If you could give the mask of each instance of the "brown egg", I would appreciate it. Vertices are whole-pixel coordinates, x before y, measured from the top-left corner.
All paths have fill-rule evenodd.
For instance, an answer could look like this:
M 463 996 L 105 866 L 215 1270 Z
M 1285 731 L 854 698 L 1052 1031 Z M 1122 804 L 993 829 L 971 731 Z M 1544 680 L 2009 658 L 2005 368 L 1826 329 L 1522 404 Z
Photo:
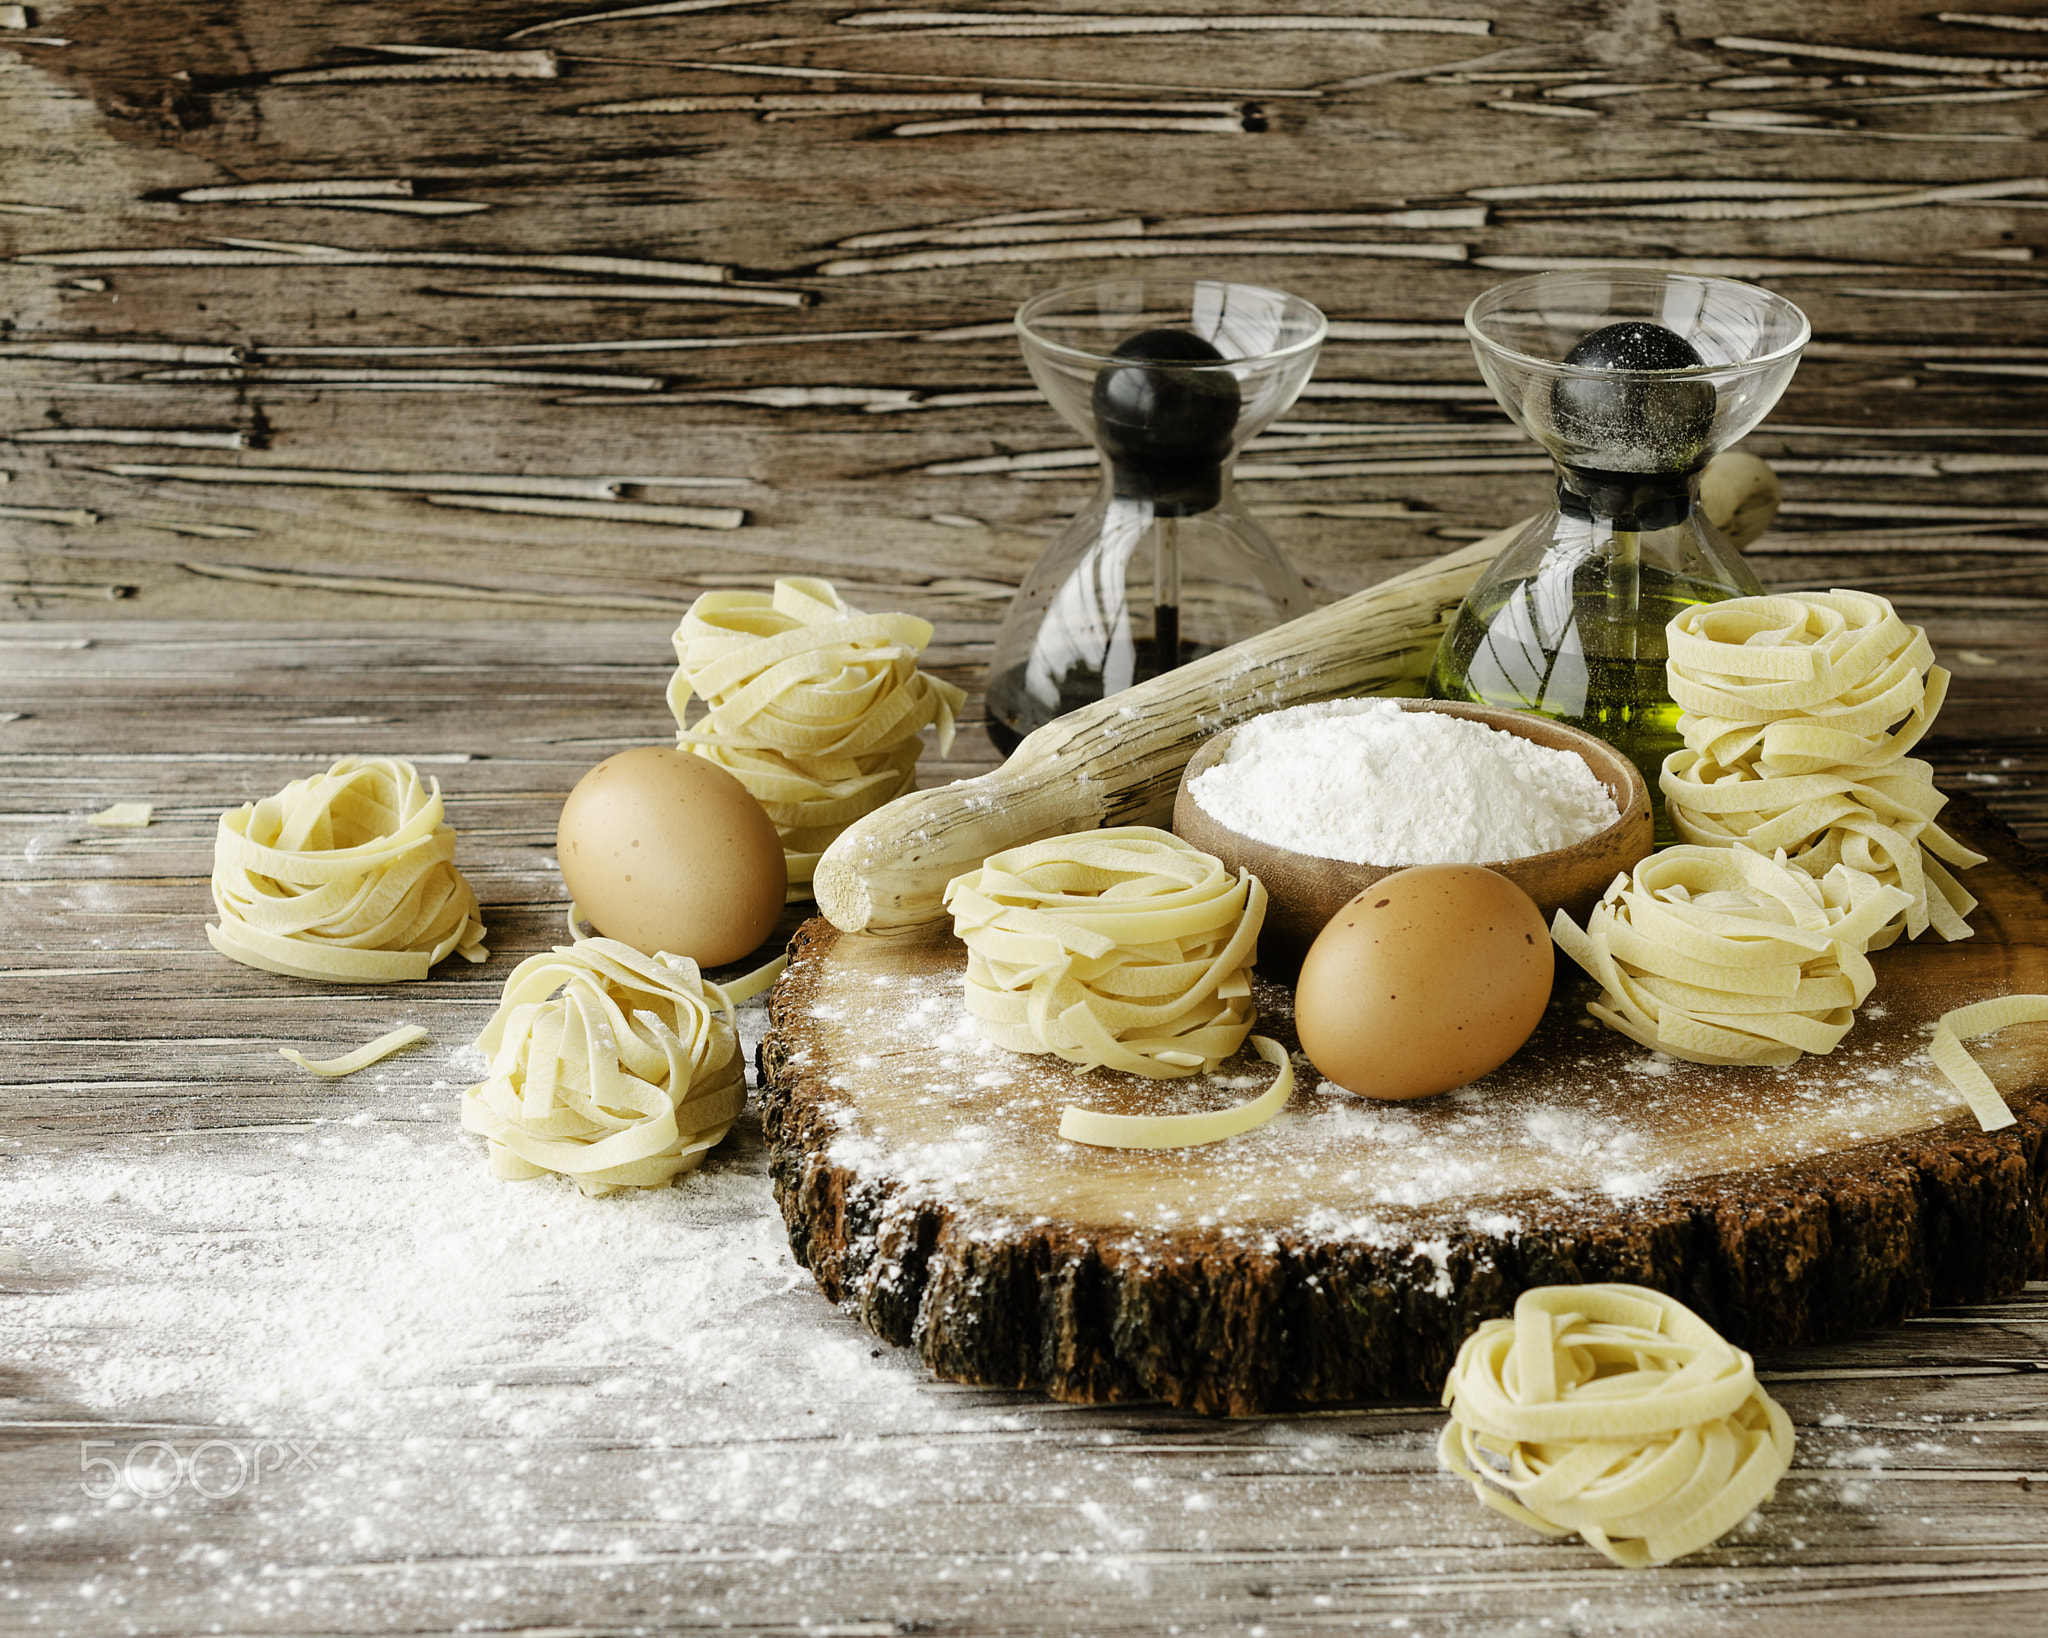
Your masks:
M 1417 866 L 1386 876 L 1351 900 L 1322 930 L 1303 961 L 1296 993 L 1296 1022 L 1303 1049 L 1324 1077 L 1357 1094 L 1385 1101 L 1420 1098 L 1468 1083 L 1505 1062 L 1526 1040 L 1543 1014 L 1553 983 L 1554 961 L 1549 931 L 1531 897 L 1503 877 L 1477 865 Z
M 693 958 L 706 967 L 734 962 L 758 948 L 774 929 L 784 905 L 786 866 L 779 838 L 761 804 L 726 770 L 703 758 L 657 745 L 606 758 L 579 781 L 564 804 L 556 836 L 561 873 L 576 904 L 598 931 L 651 955 L 663 951 Z

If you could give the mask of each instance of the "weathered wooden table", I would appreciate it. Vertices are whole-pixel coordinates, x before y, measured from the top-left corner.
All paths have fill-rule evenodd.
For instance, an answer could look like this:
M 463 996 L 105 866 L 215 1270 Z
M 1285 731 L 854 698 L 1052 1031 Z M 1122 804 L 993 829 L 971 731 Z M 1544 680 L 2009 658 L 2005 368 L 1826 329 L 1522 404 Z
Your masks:
M 621 7 L 76 0 L 0 8 L 0 596 L 0 1186 L 0 1624 L 47 1633 L 1303 1631 L 1852 1633 L 1894 1617 L 1936 1634 L 2035 1634 L 2048 1616 L 2048 1288 L 1760 1363 L 1799 1427 L 1799 1459 L 1774 1502 L 1712 1552 L 1637 1576 L 1494 1519 L 1433 1465 L 1434 1405 L 1391 1405 L 1223 1423 L 942 1386 L 825 1302 L 787 1253 L 753 1116 L 684 1188 L 618 1200 L 492 1181 L 453 1113 L 473 1038 L 513 963 L 561 936 L 554 816 L 574 778 L 610 750 L 667 738 L 668 629 L 697 591 L 810 572 L 935 622 L 934 667 L 975 689 L 1008 591 L 1086 488 L 1086 459 L 1030 389 L 1006 324 L 1017 299 L 1049 284 L 1134 268 L 1214 271 L 1300 289 L 1335 320 L 1311 392 L 1241 468 L 1250 497 L 1322 594 L 1342 594 L 1534 508 L 1545 465 L 1492 408 L 1457 328 L 1464 304 L 1502 276 L 1575 258 L 1700 266 L 1772 283 L 1810 312 L 1817 341 L 1755 447 L 1785 476 L 1787 509 L 1752 557 L 1771 585 L 1869 587 L 1926 627 L 1957 681 L 1929 752 L 1944 780 L 2048 848 L 2048 344 L 2042 264 L 2048 47 L 2035 18 L 1846 0 L 1680 5 L 1462 0 L 1282 16 L 1248 6 L 865 13 L 807 0 Z M 495 953 L 407 988 L 322 988 L 232 967 L 203 938 L 215 817 L 347 752 L 408 755 L 442 781 Z M 431 1043 L 344 1082 L 314 1084 L 275 1048 L 343 1048 L 411 1020 Z M 155 804 L 148 829 L 95 830 L 85 816 L 117 799 Z M 973 725 L 928 780 L 986 768 L 994 754 Z

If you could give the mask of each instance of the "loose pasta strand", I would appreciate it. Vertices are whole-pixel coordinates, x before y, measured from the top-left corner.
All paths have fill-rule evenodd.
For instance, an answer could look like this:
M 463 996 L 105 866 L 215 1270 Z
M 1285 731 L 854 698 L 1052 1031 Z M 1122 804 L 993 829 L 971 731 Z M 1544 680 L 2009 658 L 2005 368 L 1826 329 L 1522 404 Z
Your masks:
M 294 1048 L 279 1048 L 280 1055 L 319 1077 L 336 1078 L 354 1073 L 427 1038 L 428 1031 L 417 1025 L 406 1025 L 385 1034 L 345 1054 L 322 1060 L 309 1059 L 302 1051 Z
M 1938 1021 L 1929 1048 L 1929 1056 L 1948 1080 L 1962 1093 L 1985 1131 L 1998 1130 L 2016 1123 L 2016 1118 L 1984 1071 L 1962 1044 L 1964 1040 L 2020 1023 L 2048 1021 L 2048 995 L 2020 994 L 1993 999 L 1944 1013 Z
M 1292 1062 L 1285 1048 L 1271 1038 L 1255 1034 L 1248 1037 L 1255 1052 L 1279 1071 L 1269 1089 L 1258 1097 L 1224 1109 L 1183 1115 L 1118 1115 L 1069 1106 L 1064 1109 L 1058 1130 L 1060 1138 L 1097 1147 L 1140 1149 L 1192 1147 L 1223 1141 L 1263 1125 L 1286 1105 L 1295 1084 Z

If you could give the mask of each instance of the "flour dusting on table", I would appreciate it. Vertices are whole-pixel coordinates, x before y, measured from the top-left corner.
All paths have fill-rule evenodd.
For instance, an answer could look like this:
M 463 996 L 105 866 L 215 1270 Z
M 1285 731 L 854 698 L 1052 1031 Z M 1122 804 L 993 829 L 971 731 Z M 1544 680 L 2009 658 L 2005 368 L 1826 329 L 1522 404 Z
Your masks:
M 219 1148 L 198 1132 L 167 1134 L 147 1159 L 72 1152 L 18 1162 L 9 1175 L 17 1254 L 49 1283 L 0 1310 L 0 1357 L 31 1361 L 87 1407 L 260 1426 L 317 1411 L 323 1423 L 347 1422 L 357 1404 L 416 1403 L 424 1424 L 493 1425 L 515 1414 L 527 1428 L 666 1424 L 629 1411 L 656 1384 L 683 1383 L 727 1431 L 765 1435 L 803 1426 L 806 1410 L 856 1398 L 867 1420 L 898 1407 L 923 1419 L 910 1362 L 870 1356 L 868 1339 L 819 1300 L 809 1275 L 794 1263 L 769 1188 L 757 1117 L 747 1116 L 701 1170 L 675 1187 L 591 1200 L 559 1178 L 512 1184 L 491 1177 L 479 1142 L 456 1127 L 456 1097 L 476 1065 L 471 1051 L 425 1050 L 336 1087 L 332 1118 Z M 604 1385 L 565 1387 L 536 1398 L 534 1384 L 598 1379 Z M 766 1022 L 763 1004 L 741 1014 L 756 1039 Z

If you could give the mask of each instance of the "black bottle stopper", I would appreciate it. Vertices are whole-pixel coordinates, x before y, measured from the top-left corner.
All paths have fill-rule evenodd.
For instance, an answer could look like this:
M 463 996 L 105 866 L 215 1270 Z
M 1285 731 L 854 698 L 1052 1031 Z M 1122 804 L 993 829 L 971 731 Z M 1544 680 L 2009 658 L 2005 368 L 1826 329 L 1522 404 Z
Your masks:
M 1213 509 L 1220 501 L 1222 477 L 1241 407 L 1241 391 L 1236 377 L 1226 369 L 1172 367 L 1221 364 L 1225 357 L 1205 339 L 1184 330 L 1160 327 L 1131 336 L 1115 348 L 1112 356 L 1132 362 L 1098 372 L 1091 397 L 1100 442 L 1111 461 L 1113 492 L 1120 499 L 1150 502 L 1157 517 L 1187 516 Z
M 1718 399 L 1712 382 L 1697 378 L 1649 378 L 1633 373 L 1610 380 L 1575 375 L 1554 383 L 1551 406 L 1554 430 L 1580 448 L 1566 464 L 1570 478 L 1559 482 L 1559 502 L 1567 511 L 1609 517 L 1621 528 L 1652 530 L 1676 524 L 1689 510 L 1689 479 L 1705 464 Z M 1587 369 L 1619 372 L 1654 372 L 1698 368 L 1706 362 L 1688 340 L 1658 323 L 1631 319 L 1586 334 L 1567 354 L 1563 363 Z

